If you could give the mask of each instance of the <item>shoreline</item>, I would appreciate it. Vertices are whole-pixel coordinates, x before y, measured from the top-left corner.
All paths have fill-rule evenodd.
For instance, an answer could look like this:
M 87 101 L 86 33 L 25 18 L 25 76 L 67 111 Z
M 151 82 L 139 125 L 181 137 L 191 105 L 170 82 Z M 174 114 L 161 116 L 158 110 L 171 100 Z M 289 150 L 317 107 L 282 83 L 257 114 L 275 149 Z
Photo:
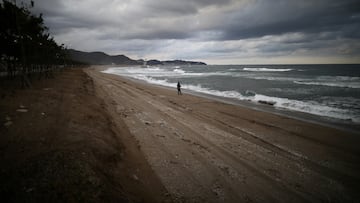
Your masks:
M 223 97 L 216 96 L 208 94 L 196 92 L 189 90 L 189 94 L 215 100 L 222 102 L 240 106 L 244 108 L 248 108 L 256 111 L 260 111 L 277 115 L 282 116 L 301 121 L 319 125 L 332 128 L 339 130 L 346 131 L 350 133 L 359 134 L 360 136 L 360 125 L 353 122 L 350 123 L 347 121 L 324 116 L 321 116 L 304 112 L 296 111 L 283 108 L 279 107 L 275 107 L 271 105 L 258 103 L 250 101 L 240 100 Z M 153 85 L 152 83 L 148 85 Z
M 324 126 L 360 135 L 360 125 L 351 121 L 350 122 L 345 120 L 323 116 L 309 113 L 305 112 L 291 110 L 266 104 L 262 104 L 259 102 L 255 102 L 224 97 L 198 92 L 191 90 L 186 89 L 182 89 L 183 92 L 196 96 L 198 96 L 230 104 L 237 105 L 242 107 L 274 114 L 287 117 L 289 118 Z M 119 75 L 115 74 L 111 74 L 113 75 L 119 76 L 138 83 L 160 87 L 169 90 L 176 89 L 168 86 L 150 83 L 146 81 L 134 78 Z M 113 66 L 109 66 L 107 67 L 97 67 L 99 71 L 104 71 Z M 112 73 L 105 73 L 110 74 Z
M 358 173 L 360 159 L 358 146 L 360 139 L 358 135 L 344 131 L 275 114 L 243 107 L 189 94 L 178 96 L 175 89 L 165 88 L 156 86 L 115 75 L 98 72 L 98 68 L 84 69 L 94 82 L 96 95 L 104 100 L 106 109 L 109 113 L 115 126 L 127 128 L 148 162 L 174 201 L 217 202 L 238 202 L 249 201 L 260 202 L 270 200 L 281 202 L 328 201 L 351 201 L 357 199 L 358 195 L 356 190 L 359 186 L 360 177 Z

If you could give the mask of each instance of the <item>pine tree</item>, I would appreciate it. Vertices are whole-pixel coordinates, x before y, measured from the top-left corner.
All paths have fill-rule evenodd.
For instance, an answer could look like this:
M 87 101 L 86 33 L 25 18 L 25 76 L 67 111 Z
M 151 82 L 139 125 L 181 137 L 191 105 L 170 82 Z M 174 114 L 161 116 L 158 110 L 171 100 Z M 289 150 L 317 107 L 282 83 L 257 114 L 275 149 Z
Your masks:
M 13 77 L 16 75 L 21 75 L 22 81 L 22 86 L 29 86 L 30 84 L 27 75 L 31 73 L 47 71 L 47 73 L 57 65 L 64 63 L 65 59 L 65 52 L 64 45 L 58 45 L 50 35 L 41 14 L 38 16 L 33 15 L 26 6 L 22 2 L 21 7 L 8 0 L 3 0 L 0 4 L 0 55 L 2 64 L 6 64 L 8 76 Z M 29 7 L 34 7 L 33 0 Z

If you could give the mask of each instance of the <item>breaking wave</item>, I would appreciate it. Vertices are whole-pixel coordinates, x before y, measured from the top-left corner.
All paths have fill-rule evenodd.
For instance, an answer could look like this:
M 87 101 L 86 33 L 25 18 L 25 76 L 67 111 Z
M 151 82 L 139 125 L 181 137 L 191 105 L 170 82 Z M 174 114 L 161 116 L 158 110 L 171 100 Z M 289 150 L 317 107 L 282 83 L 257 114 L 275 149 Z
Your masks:
M 295 80 L 294 83 L 303 85 L 307 85 L 326 86 L 334 87 L 351 88 L 360 88 L 360 77 L 339 76 L 320 76 L 313 80 Z
M 264 95 L 251 91 L 246 91 L 243 95 L 239 92 L 233 90 L 225 91 L 221 91 L 208 88 L 203 86 L 199 84 L 195 85 L 191 84 L 182 84 L 183 89 L 206 94 L 233 99 L 250 101 L 258 103 L 261 102 L 273 105 L 275 107 L 280 108 L 312 114 L 322 116 L 344 120 L 350 120 L 357 123 L 360 123 L 360 118 L 355 115 L 352 115 L 348 110 L 327 106 L 314 101 L 301 101 L 284 98 L 274 97 Z M 150 76 L 142 74 L 136 75 L 126 75 L 133 78 L 145 81 L 152 84 L 160 85 L 170 87 L 176 87 L 176 83 L 169 82 L 167 79 L 156 79 Z M 118 72 L 110 69 L 102 72 L 113 74 L 124 75 L 124 74 Z M 145 70 L 149 72 L 154 71 L 159 71 L 159 69 L 153 67 L 153 69 Z M 180 69 L 176 69 L 173 71 L 183 74 L 185 73 Z
M 333 76 L 325 76 L 327 77 L 322 76 L 317 78 L 312 79 L 300 78 L 289 77 L 271 76 L 265 76 L 245 75 L 241 76 L 239 77 L 243 77 L 251 79 L 259 80 L 280 81 L 286 81 L 301 85 L 305 85 L 326 86 L 332 87 L 351 88 L 356 88 L 360 89 L 360 78 L 358 77 Z
M 359 106 L 353 104 L 354 98 L 342 102 L 335 98 L 314 101 L 310 100 L 307 101 L 270 96 L 259 94 L 253 91 L 249 90 L 242 93 L 238 91 L 232 90 L 222 91 L 205 87 L 195 81 L 191 84 L 182 84 L 183 89 L 192 91 L 231 99 L 251 101 L 256 103 L 260 102 L 273 105 L 274 107 L 316 115 L 360 123 L 360 116 L 356 113 L 351 111 L 352 108 L 360 108 Z M 179 67 L 168 68 L 158 67 L 145 68 L 133 67 L 129 67 L 125 68 L 110 68 L 102 72 L 107 73 L 130 77 L 148 82 L 148 83 L 176 88 L 176 83 L 170 82 L 170 78 L 198 77 L 211 76 L 233 76 L 237 74 L 233 72 L 223 72 L 219 71 L 209 72 L 193 72 L 187 71 Z M 277 80 L 293 82 L 302 85 L 322 85 L 336 87 L 360 88 L 360 77 L 330 76 L 320 76 L 312 79 L 285 77 L 277 77 L 255 76 L 244 75 L 241 77 L 248 77 L 254 79 Z M 266 69 L 266 71 L 289 71 L 293 69 Z M 265 68 L 251 68 L 252 70 L 256 69 L 259 71 Z M 336 104 L 328 102 L 336 102 Z M 344 106 L 345 104 L 352 106 Z
M 344 120 L 350 120 L 354 122 L 360 123 L 360 117 L 352 116 L 349 111 L 337 108 L 327 106 L 314 101 L 301 101 L 288 99 L 286 98 L 272 97 L 254 93 L 256 92 L 249 91 L 244 95 L 236 91 L 223 91 L 215 90 L 204 87 L 200 85 L 190 85 L 184 84 L 182 89 L 187 89 L 193 91 L 212 95 L 222 97 L 235 99 L 240 100 L 245 100 L 255 102 L 263 102 L 274 105 L 275 107 L 312 114 L 322 116 Z M 172 87 L 176 87 L 176 83 L 170 83 L 166 80 L 159 80 L 147 77 L 140 77 L 139 79 L 144 80 L 150 83 L 165 86 Z
M 261 72 L 282 72 L 291 71 L 294 69 L 279 69 L 275 68 L 277 69 L 273 68 L 243 68 L 244 71 L 248 71 Z
M 221 72 L 217 71 L 213 72 L 189 72 L 184 70 L 177 66 L 173 69 L 166 68 L 152 67 L 145 68 L 137 67 L 129 67 L 119 68 L 113 67 L 115 68 L 110 68 L 102 72 L 106 73 L 117 74 L 128 76 L 137 75 L 144 75 L 154 77 L 165 77 L 163 76 L 176 78 L 177 77 L 198 77 L 219 76 L 231 76 L 232 74 L 233 73 L 225 72 Z

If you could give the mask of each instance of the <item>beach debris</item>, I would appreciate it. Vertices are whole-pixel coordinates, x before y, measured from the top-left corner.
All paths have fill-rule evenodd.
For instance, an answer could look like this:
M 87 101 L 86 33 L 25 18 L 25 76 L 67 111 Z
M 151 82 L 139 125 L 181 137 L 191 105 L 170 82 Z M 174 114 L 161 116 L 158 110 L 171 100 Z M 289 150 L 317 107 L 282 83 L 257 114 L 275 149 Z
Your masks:
M 164 195 L 162 196 L 166 197 L 170 197 L 172 195 L 168 192 L 166 192 L 162 194 Z
M 165 136 L 164 135 L 156 134 L 157 137 L 165 138 Z
M 116 108 L 116 112 L 119 113 L 126 111 L 126 108 L 119 105 L 117 105 Z
M 147 125 L 150 125 L 152 123 L 148 121 L 143 122 Z
M 181 137 L 181 135 L 177 132 L 173 132 L 173 134 L 179 137 Z
M 133 174 L 132 178 L 137 181 L 139 181 L 139 178 L 135 175 L 137 174 Z
M 44 91 L 47 91 L 53 89 L 51 88 L 43 88 Z
M 224 192 L 222 188 L 219 184 L 219 183 L 216 182 L 212 187 L 212 191 L 216 196 L 217 198 L 223 201 L 225 199 L 225 195 Z
M 42 112 L 41 115 L 44 116 L 47 114 L 44 112 Z
M 6 127 L 8 127 L 14 123 L 10 120 L 4 123 L 5 128 Z
M 180 139 L 183 141 L 189 143 L 191 143 L 191 140 L 190 139 L 182 138 Z
M 269 105 L 273 106 L 273 105 L 277 103 L 273 101 L 269 101 L 259 100 L 258 103 Z
M 33 189 L 35 188 L 31 187 L 27 189 L 26 188 L 26 193 L 30 193 L 31 192 L 35 190 Z
M 170 164 L 174 164 L 175 165 L 179 163 L 176 161 L 170 160 L 169 162 Z
M 18 107 L 20 108 L 15 111 L 20 112 L 24 113 L 28 112 L 28 110 L 25 106 L 21 105 Z
M 139 141 L 137 140 L 136 139 L 137 148 L 140 149 L 141 149 L 141 145 Z

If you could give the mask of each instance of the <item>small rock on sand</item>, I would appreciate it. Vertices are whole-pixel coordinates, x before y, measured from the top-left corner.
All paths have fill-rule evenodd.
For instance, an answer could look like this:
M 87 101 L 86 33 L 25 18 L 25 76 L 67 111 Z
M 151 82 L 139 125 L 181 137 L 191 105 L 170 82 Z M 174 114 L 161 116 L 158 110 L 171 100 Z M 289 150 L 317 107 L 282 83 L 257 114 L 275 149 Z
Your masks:
M 8 127 L 14 123 L 12 121 L 8 121 L 3 124 L 5 125 L 3 126 Z
M 25 192 L 29 193 L 35 190 L 33 189 L 35 188 L 29 188 L 25 190 L 27 191 Z
M 134 180 L 139 181 L 139 179 L 134 173 L 133 178 Z
M 22 113 L 28 112 L 28 111 L 25 106 L 21 105 L 18 107 L 20 108 L 15 111 L 20 112 L 24 112 Z
M 273 106 L 274 104 L 275 106 L 276 102 L 270 101 L 259 100 L 258 103 L 269 105 Z

